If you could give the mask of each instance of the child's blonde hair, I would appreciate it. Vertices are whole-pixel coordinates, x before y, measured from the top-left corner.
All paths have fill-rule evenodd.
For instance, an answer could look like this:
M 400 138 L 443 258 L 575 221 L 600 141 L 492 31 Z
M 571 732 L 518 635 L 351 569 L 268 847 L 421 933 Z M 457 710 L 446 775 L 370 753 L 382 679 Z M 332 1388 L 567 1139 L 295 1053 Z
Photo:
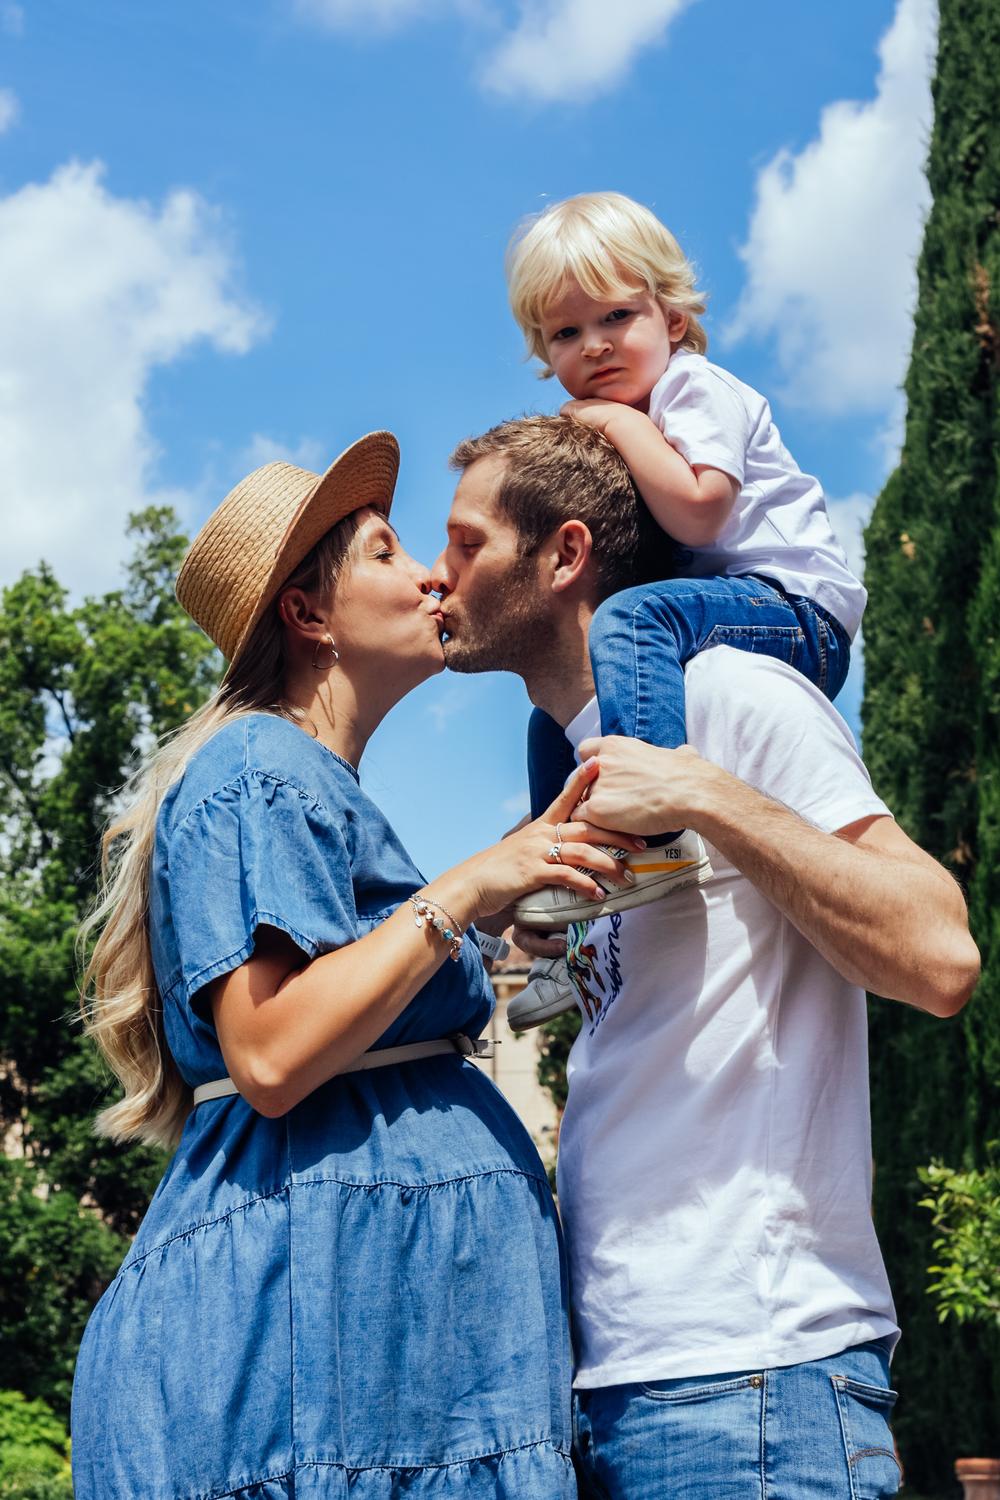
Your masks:
M 696 287 L 694 268 L 669 230 L 644 206 L 615 191 L 571 196 L 522 221 L 508 247 L 506 266 L 511 309 L 525 335 L 530 352 L 543 362 L 542 378 L 551 377 L 541 327 L 549 307 L 575 282 L 589 296 L 601 300 L 643 291 L 656 298 L 664 309 L 686 312 L 689 324 L 679 345 L 705 354 L 708 338 L 697 316 L 705 312 L 706 298 Z

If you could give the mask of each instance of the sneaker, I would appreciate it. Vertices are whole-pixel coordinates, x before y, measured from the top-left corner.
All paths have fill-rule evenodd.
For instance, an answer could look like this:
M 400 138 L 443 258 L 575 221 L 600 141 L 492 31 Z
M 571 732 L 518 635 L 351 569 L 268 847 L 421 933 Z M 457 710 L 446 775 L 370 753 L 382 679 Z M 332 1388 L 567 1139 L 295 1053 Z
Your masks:
M 688 886 L 703 883 L 712 877 L 712 869 L 701 837 L 692 830 L 685 830 L 670 845 L 651 847 L 635 854 L 610 846 L 604 846 L 615 858 L 624 859 L 634 878 L 634 883 L 624 886 L 611 885 L 593 871 L 587 871 L 607 892 L 602 900 L 591 900 L 561 886 L 550 886 L 523 897 L 514 906 L 515 922 L 532 929 L 562 929 L 572 922 L 593 920 L 616 912 L 649 904 Z
M 575 1007 L 575 994 L 564 956 L 538 960 L 531 965 L 528 982 L 523 990 L 511 999 L 507 1007 L 507 1021 L 511 1030 L 518 1033 L 534 1028 Z

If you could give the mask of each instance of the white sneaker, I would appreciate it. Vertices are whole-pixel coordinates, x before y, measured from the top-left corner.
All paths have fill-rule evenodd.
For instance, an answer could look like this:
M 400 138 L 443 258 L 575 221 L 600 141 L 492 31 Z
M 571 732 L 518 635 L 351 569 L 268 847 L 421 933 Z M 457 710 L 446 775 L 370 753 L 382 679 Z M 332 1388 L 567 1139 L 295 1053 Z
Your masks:
M 526 987 L 507 1004 L 507 1020 L 511 1031 L 520 1032 L 534 1028 L 575 1007 L 575 991 L 569 976 L 565 958 L 559 956 L 548 959 L 538 959 L 532 964 Z
M 550 886 L 523 897 L 514 906 L 515 921 L 526 927 L 537 929 L 562 929 L 572 922 L 592 920 L 616 912 L 641 906 L 658 900 L 688 886 L 703 883 L 712 877 L 712 869 L 701 837 L 693 830 L 685 830 L 670 845 L 651 847 L 633 854 L 607 845 L 607 851 L 615 858 L 623 858 L 634 877 L 634 883 L 624 886 L 613 885 L 594 871 L 587 871 L 606 891 L 605 898 L 590 900 L 562 886 Z

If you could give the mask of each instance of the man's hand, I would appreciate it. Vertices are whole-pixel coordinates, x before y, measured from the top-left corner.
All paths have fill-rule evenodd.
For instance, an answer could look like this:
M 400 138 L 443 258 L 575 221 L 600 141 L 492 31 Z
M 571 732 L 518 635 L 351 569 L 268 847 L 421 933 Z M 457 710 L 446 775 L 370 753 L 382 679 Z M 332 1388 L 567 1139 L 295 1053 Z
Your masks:
M 600 774 L 590 787 L 586 801 L 579 804 L 574 813 L 603 828 L 616 829 L 641 835 L 643 829 L 697 827 L 698 810 L 724 793 L 724 783 L 737 780 L 714 764 L 705 760 L 690 745 L 668 750 L 619 735 L 586 740 L 580 747 L 580 758 L 599 757 Z
M 567 943 L 567 936 L 565 932 L 545 934 L 516 924 L 513 929 L 511 942 L 534 958 L 549 958 L 565 956 Z

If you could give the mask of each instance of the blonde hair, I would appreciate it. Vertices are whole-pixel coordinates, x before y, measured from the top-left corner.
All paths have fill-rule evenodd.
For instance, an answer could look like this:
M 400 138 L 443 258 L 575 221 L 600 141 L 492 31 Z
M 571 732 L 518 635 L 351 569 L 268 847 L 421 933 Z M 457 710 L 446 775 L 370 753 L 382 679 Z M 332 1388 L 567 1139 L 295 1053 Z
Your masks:
M 101 885 L 97 898 L 79 933 L 81 954 L 98 932 L 81 984 L 81 1006 L 85 1032 L 97 1045 L 124 1090 L 124 1097 L 100 1111 L 94 1130 L 117 1141 L 136 1139 L 171 1148 L 177 1143 L 192 1105 L 191 1095 L 165 1042 L 161 999 L 155 979 L 148 928 L 150 872 L 159 809 L 166 792 L 177 782 L 196 753 L 227 723 L 254 712 L 268 712 L 304 723 L 304 715 L 284 701 L 285 648 L 276 606 L 267 611 L 214 695 L 177 730 L 163 740 L 124 788 L 124 808 L 106 830 L 102 840 Z M 360 512 L 340 520 L 313 548 L 284 583 L 329 598 L 353 552 Z
M 507 249 L 506 270 L 512 312 L 525 335 L 529 351 L 543 362 L 542 378 L 551 377 L 541 328 L 549 307 L 575 282 L 589 297 L 602 300 L 643 291 L 657 299 L 664 311 L 675 310 L 686 314 L 689 322 L 679 345 L 704 354 L 709 341 L 698 317 L 705 312 L 706 298 L 695 286 L 695 270 L 672 234 L 649 209 L 620 193 L 604 192 L 569 197 L 520 222 Z

